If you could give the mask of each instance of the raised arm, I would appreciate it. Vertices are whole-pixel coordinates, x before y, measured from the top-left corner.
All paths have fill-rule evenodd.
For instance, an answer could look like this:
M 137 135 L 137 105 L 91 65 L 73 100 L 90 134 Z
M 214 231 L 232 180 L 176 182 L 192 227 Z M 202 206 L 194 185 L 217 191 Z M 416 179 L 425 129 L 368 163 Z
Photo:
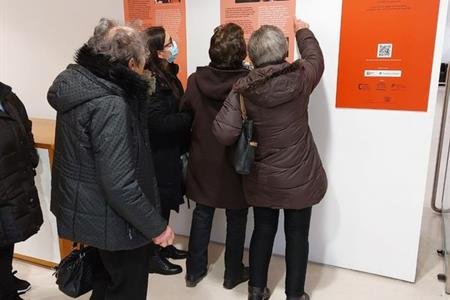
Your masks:
M 301 59 L 300 63 L 303 65 L 306 78 L 305 88 L 310 94 L 319 83 L 324 71 L 324 59 L 323 54 L 318 41 L 313 33 L 309 28 L 309 24 L 308 24 L 298 19 L 295 22 L 296 37 L 299 50 L 301 55 Z

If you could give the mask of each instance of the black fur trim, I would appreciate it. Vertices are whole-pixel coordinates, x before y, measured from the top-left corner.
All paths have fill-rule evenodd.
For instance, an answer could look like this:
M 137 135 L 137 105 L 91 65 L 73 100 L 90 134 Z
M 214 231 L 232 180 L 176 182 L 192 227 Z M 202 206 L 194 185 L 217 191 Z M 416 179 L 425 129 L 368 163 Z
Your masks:
M 84 67 L 98 77 L 111 82 L 121 87 L 127 96 L 125 97 L 127 101 L 133 100 L 144 101 L 147 99 L 148 83 L 138 74 L 129 69 L 125 62 L 124 63 L 113 61 L 108 57 L 101 54 L 96 54 L 89 46 L 85 45 L 78 50 L 75 56 L 75 62 Z

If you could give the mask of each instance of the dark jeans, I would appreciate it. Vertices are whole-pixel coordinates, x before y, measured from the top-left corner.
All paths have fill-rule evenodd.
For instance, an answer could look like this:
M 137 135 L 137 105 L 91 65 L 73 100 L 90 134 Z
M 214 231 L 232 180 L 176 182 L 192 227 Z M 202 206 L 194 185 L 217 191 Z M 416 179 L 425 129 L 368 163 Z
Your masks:
M 94 276 L 93 292 L 90 300 L 121 300 L 125 299 L 142 300 L 146 299 L 148 284 L 148 263 L 150 251 L 148 245 L 134 250 L 118 251 L 107 251 L 98 249 L 100 259 L 95 269 Z
M 3 300 L 16 299 L 15 297 L 17 293 L 12 273 L 12 264 L 14 249 L 14 244 L 6 246 L 0 247 L 0 299 Z
M 200 275 L 207 271 L 208 263 L 208 246 L 210 241 L 210 237 L 215 208 L 199 204 L 194 209 L 189 242 L 189 254 L 186 265 L 188 274 L 195 277 Z M 248 209 L 226 209 L 227 225 L 226 243 L 225 258 L 225 272 L 224 277 L 228 279 L 233 279 L 241 276 L 244 266 L 242 262 L 244 248 Z
M 307 208 L 300 210 L 284 210 L 285 219 L 286 253 L 286 279 L 285 286 L 287 296 L 296 297 L 301 297 L 305 293 L 304 289 L 305 283 L 309 250 L 309 232 L 312 208 Z M 249 285 L 255 287 L 263 288 L 267 286 L 267 282 L 270 259 L 271 259 L 274 241 L 277 232 L 279 216 L 279 210 L 267 208 L 258 208 L 254 207 L 255 227 L 252 237 L 250 251 L 250 278 Z

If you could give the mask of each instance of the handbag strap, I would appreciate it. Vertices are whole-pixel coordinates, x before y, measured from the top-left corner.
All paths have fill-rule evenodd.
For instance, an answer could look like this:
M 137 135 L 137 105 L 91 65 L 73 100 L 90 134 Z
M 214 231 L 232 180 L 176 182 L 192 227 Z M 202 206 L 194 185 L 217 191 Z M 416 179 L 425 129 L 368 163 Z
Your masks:
M 73 242 L 72 246 L 72 250 L 78 250 L 76 249 L 83 250 L 85 247 L 85 245 L 81 243 Z
M 247 120 L 248 119 L 247 112 L 245 104 L 245 100 L 243 96 L 244 95 L 240 95 L 240 107 L 241 115 L 243 120 Z

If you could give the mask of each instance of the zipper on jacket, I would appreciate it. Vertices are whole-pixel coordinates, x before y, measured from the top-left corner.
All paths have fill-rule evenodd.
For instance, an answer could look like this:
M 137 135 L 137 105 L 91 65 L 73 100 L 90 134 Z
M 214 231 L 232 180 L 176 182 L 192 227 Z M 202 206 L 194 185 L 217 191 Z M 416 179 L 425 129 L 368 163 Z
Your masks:
M 128 231 L 128 235 L 130 240 L 133 240 L 132 231 L 132 230 L 129 224 L 127 224 Z

